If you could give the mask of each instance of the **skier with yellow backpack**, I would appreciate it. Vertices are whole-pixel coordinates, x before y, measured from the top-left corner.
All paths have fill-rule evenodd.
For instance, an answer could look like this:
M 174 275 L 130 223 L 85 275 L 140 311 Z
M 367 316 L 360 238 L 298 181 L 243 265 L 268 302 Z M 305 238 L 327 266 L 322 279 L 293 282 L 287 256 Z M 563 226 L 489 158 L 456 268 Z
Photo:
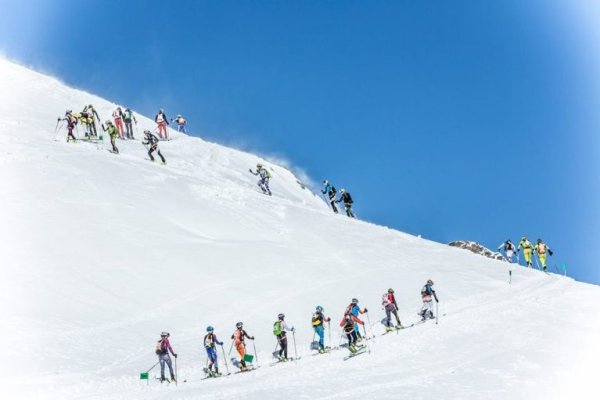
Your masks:
M 546 272 L 547 268 L 546 262 L 547 254 L 551 256 L 554 254 L 547 244 L 542 241 L 543 240 L 538 238 L 537 243 L 533 249 L 533 251 L 537 253 L 538 254 L 538 258 L 542 267 L 543 271 Z

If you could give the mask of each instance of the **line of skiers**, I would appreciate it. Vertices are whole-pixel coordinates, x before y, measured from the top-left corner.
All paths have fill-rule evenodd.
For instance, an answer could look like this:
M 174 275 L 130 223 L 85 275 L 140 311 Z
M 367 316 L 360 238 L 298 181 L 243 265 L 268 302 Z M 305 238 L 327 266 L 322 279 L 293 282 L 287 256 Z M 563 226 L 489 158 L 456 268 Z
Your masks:
M 355 218 L 352 208 L 353 200 L 351 195 L 344 188 L 340 189 L 340 198 L 336 199 L 337 192 L 333 184 L 331 184 L 328 180 L 324 180 L 323 183 L 324 189 L 321 190 L 322 193 L 328 197 L 329 203 L 334 213 L 338 213 L 338 208 L 337 210 L 336 203 L 344 202 L 344 205 L 346 214 L 348 217 Z
M 365 323 L 359 316 L 366 314 L 368 319 L 368 308 L 360 308 L 358 299 L 353 298 L 345 310 L 340 326 L 348 342 L 348 348 L 351 354 L 356 355 L 366 346 L 360 343 L 367 338 Z M 207 367 L 205 371 L 208 377 L 217 377 L 222 375 L 219 366 L 217 346 L 221 347 L 224 358 L 225 356 L 224 343 L 219 341 L 212 326 L 208 326 L 203 340 L 203 344 L 207 354 Z M 289 362 L 287 332 L 294 334 L 294 349 L 295 347 L 295 327 L 289 327 L 285 320 L 285 314 L 280 313 L 273 325 L 273 333 L 277 341 L 277 345 L 274 354 L 278 362 Z M 255 337 L 248 334 L 244 329 L 243 322 L 238 322 L 231 337 L 232 342 L 229 352 L 229 356 L 234 346 L 239 356 L 238 366 L 241 372 L 252 369 L 247 363 L 251 363 L 255 356 L 247 353 L 245 338 L 254 341 Z M 159 360 L 161 371 L 161 381 L 167 380 L 165 376 L 165 366 L 169 368 L 171 381 L 176 381 L 177 377 L 174 371 L 170 355 L 177 359 L 177 354 L 173 350 L 169 341 L 170 333 L 162 332 L 155 351 Z M 395 330 L 403 329 L 398 313 L 398 306 L 394 295 L 394 291 L 391 287 L 382 297 L 382 306 L 386 314 L 384 321 L 386 333 Z M 311 324 L 314 332 L 313 341 L 317 335 L 317 351 L 321 354 L 329 352 L 331 347 L 325 347 L 325 323 L 329 325 L 331 318 L 325 316 L 323 306 L 317 305 L 311 319 Z M 432 305 L 433 299 L 438 302 L 437 294 L 433 288 L 434 283 L 430 278 L 420 291 L 423 305 L 419 313 L 422 321 L 435 318 Z M 396 325 L 392 325 L 392 314 L 396 320 Z M 225 363 L 228 370 L 227 361 L 225 357 Z M 362 326 L 363 334 L 359 331 Z M 253 351 L 256 355 L 256 346 Z
M 523 250 L 526 266 L 530 269 L 533 265 L 532 261 L 533 257 L 537 254 L 540 263 L 543 271 L 547 273 L 547 255 L 553 256 L 553 252 L 547 244 L 542 241 L 542 239 L 538 239 L 536 244 L 534 246 L 524 235 L 516 248 L 510 239 L 501 244 L 497 249 L 504 251 L 504 255 L 507 261 L 511 263 L 514 262 L 513 257 L 517 255 L 517 262 L 519 263 L 518 253 Z

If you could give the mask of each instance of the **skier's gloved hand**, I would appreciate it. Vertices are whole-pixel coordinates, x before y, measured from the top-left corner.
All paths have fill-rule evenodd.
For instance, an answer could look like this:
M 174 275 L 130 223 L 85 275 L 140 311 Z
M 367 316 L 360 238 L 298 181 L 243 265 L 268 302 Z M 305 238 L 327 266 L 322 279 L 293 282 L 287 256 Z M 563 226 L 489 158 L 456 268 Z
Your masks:
M 366 309 L 365 307 L 364 312 L 367 313 L 368 311 L 367 307 Z
M 177 358 L 177 354 L 175 354 L 177 353 L 173 354 L 174 358 Z
M 255 337 L 253 336 L 249 338 L 252 340 L 255 340 Z
M 293 326 L 291 329 L 292 332 L 295 332 L 295 328 Z
M 550 256 L 553 256 L 553 254 L 552 250 L 549 249 L 548 252 Z

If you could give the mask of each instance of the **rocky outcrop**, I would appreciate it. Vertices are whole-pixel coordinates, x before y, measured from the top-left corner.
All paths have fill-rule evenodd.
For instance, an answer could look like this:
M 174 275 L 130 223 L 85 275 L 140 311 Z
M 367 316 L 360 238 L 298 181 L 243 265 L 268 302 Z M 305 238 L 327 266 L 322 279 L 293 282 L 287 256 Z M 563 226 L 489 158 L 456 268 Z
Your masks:
M 504 260 L 501 254 L 497 252 L 494 252 L 483 246 L 475 242 L 467 241 L 453 241 L 448 244 L 449 246 L 456 247 L 469 250 L 474 253 L 493 259 L 500 260 Z

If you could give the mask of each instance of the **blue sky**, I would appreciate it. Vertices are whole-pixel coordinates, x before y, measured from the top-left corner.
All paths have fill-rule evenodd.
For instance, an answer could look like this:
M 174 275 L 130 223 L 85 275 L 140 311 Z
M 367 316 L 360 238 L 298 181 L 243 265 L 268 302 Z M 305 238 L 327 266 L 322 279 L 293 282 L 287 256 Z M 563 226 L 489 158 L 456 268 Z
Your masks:
M 190 132 L 209 140 L 286 159 L 318 182 L 325 178 L 353 193 L 358 217 L 442 242 L 468 238 L 493 248 L 507 238 L 543 238 L 556 251 L 550 265 L 567 263 L 572 277 L 600 284 L 600 273 L 589 256 L 600 242 L 598 170 L 600 85 L 600 42 L 593 11 L 558 0 L 484 2 L 390 1 L 220 1 L 216 2 L 112 1 L 5 1 L 0 21 L 0 49 L 7 57 L 56 76 L 69 83 L 152 116 L 161 106 L 172 116 L 179 112 L 188 118 Z

